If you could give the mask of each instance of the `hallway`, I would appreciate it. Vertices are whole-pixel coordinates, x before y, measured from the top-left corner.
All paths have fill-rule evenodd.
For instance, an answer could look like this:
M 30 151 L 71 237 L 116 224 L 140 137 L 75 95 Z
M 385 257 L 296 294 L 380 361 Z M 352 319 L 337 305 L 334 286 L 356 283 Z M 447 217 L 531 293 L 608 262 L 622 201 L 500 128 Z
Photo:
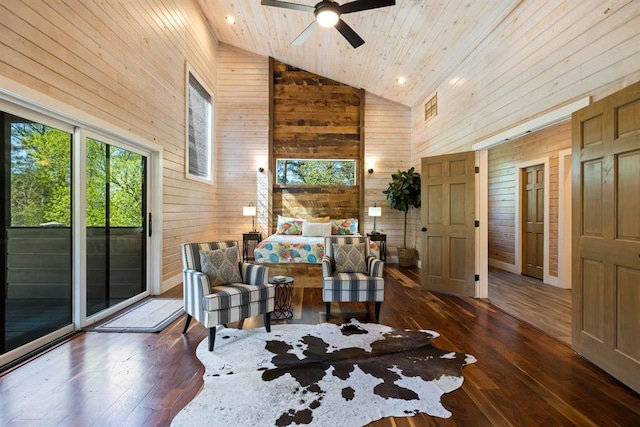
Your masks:
M 544 284 L 539 280 L 527 276 L 510 273 L 493 267 L 489 267 L 489 301 L 506 312 L 521 320 L 526 322 L 562 341 L 571 344 L 571 289 L 563 289 Z

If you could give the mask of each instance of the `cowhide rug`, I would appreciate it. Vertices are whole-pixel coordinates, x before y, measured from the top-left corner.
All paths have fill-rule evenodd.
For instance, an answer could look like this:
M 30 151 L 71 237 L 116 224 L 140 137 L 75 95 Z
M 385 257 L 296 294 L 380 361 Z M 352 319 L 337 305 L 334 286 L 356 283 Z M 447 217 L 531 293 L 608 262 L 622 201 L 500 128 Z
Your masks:
M 316 325 L 274 325 L 270 334 L 262 328 L 248 330 L 218 329 L 214 352 L 208 352 L 206 338 L 198 347 L 196 353 L 206 368 L 203 390 L 173 419 L 172 426 L 281 426 L 312 425 L 361 426 L 385 417 L 404 417 L 422 413 L 447 419 L 451 414 L 440 402 L 441 396 L 460 388 L 463 382 L 461 368 L 477 360 L 471 355 L 438 349 L 430 343 L 438 334 L 432 331 L 396 329 L 377 324 L 362 324 L 353 320 L 342 325 L 325 323 Z

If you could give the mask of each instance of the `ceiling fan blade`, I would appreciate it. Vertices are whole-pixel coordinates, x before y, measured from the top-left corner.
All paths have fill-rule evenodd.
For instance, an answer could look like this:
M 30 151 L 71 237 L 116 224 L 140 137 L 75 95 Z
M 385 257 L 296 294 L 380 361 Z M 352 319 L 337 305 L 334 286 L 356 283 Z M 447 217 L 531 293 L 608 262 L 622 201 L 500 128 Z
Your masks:
M 292 41 L 291 45 L 297 46 L 302 44 L 316 31 L 319 26 L 318 22 L 315 19 L 297 38 Z
M 339 19 L 335 26 L 335 27 L 355 49 L 365 43 L 365 41 L 348 25 L 341 19 Z
M 339 7 L 342 14 L 355 12 L 369 10 L 382 7 L 393 6 L 396 4 L 395 0 L 357 0 L 342 5 Z
M 315 8 L 312 6 L 305 5 L 274 0 L 262 0 L 260 5 L 267 6 L 271 6 L 283 8 L 308 12 L 314 12 Z

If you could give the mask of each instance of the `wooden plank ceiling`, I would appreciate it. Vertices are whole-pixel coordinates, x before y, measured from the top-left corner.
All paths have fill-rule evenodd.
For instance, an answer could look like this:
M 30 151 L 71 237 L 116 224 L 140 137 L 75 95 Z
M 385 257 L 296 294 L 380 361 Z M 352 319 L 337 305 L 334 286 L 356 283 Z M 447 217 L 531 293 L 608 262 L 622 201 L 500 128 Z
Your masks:
M 260 5 L 260 0 L 196 0 L 210 24 L 215 37 L 219 41 L 260 55 L 273 57 L 280 61 L 358 88 L 390 100 L 412 107 L 424 101 L 442 84 L 456 77 L 456 68 L 523 0 L 488 0 L 463 2 L 446 0 L 397 0 L 394 6 L 343 15 L 343 20 L 365 40 L 365 44 L 355 50 L 334 28 L 317 30 L 302 46 L 291 46 L 291 42 L 314 20 L 313 13 Z M 290 2 L 314 6 L 318 0 L 286 0 Z M 225 21 L 225 16 L 233 16 L 237 22 L 232 25 Z M 395 80 L 402 75 L 408 82 L 401 86 Z

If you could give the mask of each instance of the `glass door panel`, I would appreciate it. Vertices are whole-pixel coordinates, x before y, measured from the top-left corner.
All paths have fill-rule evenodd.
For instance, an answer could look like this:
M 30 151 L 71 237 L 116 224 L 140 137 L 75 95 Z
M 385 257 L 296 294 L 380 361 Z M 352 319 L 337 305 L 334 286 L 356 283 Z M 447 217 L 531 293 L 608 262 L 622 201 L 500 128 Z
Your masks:
M 146 157 L 128 150 L 116 147 L 88 137 L 87 141 L 86 174 L 87 267 L 87 316 L 91 316 L 105 309 L 146 291 L 146 229 L 145 225 L 146 211 Z
M 4 208 L 1 220 L 4 232 L 1 241 L 3 255 L 1 259 L 4 290 L 0 306 L 0 315 L 3 321 L 0 330 L 0 356 L 71 324 L 72 320 L 71 184 L 71 157 L 72 137 L 71 133 L 5 113 L 0 111 L 0 120 L 3 168 L 1 189 Z

